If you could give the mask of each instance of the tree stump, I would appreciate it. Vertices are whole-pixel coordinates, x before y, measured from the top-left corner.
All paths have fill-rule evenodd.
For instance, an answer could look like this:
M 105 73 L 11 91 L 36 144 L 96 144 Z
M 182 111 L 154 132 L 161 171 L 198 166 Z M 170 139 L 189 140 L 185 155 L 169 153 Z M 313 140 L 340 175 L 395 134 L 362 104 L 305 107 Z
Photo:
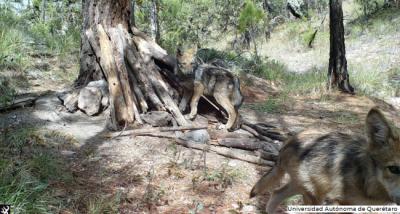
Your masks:
M 78 88 L 83 88 L 90 82 L 98 80 L 106 80 L 108 84 L 111 128 L 116 130 L 122 128 L 127 124 L 136 122 L 144 123 L 140 116 L 150 110 L 167 111 L 172 115 L 179 125 L 189 125 L 188 121 L 184 118 L 177 105 L 180 90 L 173 84 L 166 73 L 175 73 L 177 66 L 176 60 L 172 57 L 152 39 L 141 32 L 131 25 L 131 1 L 125 0 L 108 1 L 104 0 L 88 0 L 83 2 L 83 27 L 81 35 L 82 40 L 80 61 L 81 65 L 80 73 L 75 83 Z M 80 92 L 88 94 L 86 89 Z M 85 103 L 85 107 L 90 106 Z M 94 110 L 89 113 L 94 114 Z

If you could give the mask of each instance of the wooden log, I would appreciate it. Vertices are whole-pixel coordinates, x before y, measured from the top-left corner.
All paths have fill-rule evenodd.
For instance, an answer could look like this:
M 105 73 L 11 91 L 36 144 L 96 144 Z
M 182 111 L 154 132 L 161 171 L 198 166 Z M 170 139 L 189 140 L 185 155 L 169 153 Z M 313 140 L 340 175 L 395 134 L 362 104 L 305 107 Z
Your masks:
M 164 127 L 148 128 L 140 129 L 126 130 L 122 133 L 109 133 L 104 135 L 104 137 L 108 137 L 110 138 L 129 135 L 134 135 L 146 133 L 150 133 L 167 132 L 179 131 L 190 130 L 195 130 L 206 129 L 209 127 L 207 126 L 180 126 L 178 127 Z
M 246 153 L 246 152 L 236 149 L 219 147 L 215 146 L 202 144 L 194 143 L 189 141 L 185 141 L 180 139 L 176 139 L 176 143 L 178 143 L 178 144 L 186 147 L 204 151 L 211 151 L 223 156 L 230 158 L 236 159 L 260 165 L 270 166 L 274 166 L 275 162 L 270 161 L 257 157 L 250 153 Z
M 24 98 L 20 98 L 16 99 L 11 102 L 9 102 L 2 106 L 0 106 L 0 111 L 6 111 L 11 109 L 27 107 L 35 105 L 34 104 L 34 103 L 38 97 L 26 97 Z
M 117 28 L 109 28 L 108 33 L 114 48 L 113 49 L 115 62 L 118 70 L 118 75 L 121 86 L 122 91 L 127 109 L 129 117 L 134 117 L 141 125 L 144 122 L 141 120 L 139 111 L 137 106 L 138 102 L 135 94 L 132 92 L 130 84 L 129 76 L 127 68 L 128 67 L 125 62 L 125 50 L 127 46 L 127 43 L 122 25 L 120 23 Z
M 243 123 L 241 127 L 244 131 L 245 130 L 252 134 L 256 137 L 262 140 L 266 141 L 270 143 L 273 143 L 273 140 L 270 138 L 260 134 L 255 130 L 249 126 L 244 124 Z
M 137 79 L 133 73 L 132 69 L 129 66 L 128 68 L 128 72 L 131 85 L 132 89 L 134 92 L 136 96 L 138 102 L 140 106 L 142 113 L 146 113 L 147 112 L 149 108 L 144 95 L 143 94 L 139 86 L 138 80 Z
M 283 135 L 281 130 L 280 130 L 275 127 L 268 124 L 262 123 L 252 124 L 248 122 L 247 122 L 243 124 L 251 128 L 257 132 L 259 134 L 265 136 L 274 140 L 283 141 L 287 140 L 286 139 L 286 136 Z
M 270 158 L 265 158 L 263 159 L 273 160 L 269 157 L 274 157 L 278 156 L 279 152 L 279 149 L 277 145 L 261 141 L 257 139 L 247 138 L 223 138 L 225 139 L 221 139 L 217 140 L 218 144 L 218 145 L 227 147 L 231 148 L 244 149 L 242 150 L 257 151 L 262 152 L 263 155 Z
M 157 110 L 161 111 L 165 111 L 165 108 L 161 101 L 155 92 L 149 79 L 145 72 L 145 69 L 141 66 L 143 66 L 142 62 L 140 62 L 139 57 L 135 56 L 135 52 L 132 48 L 128 47 L 126 50 L 126 59 L 131 68 L 133 72 L 133 74 L 137 79 L 139 86 L 146 97 L 146 100 L 149 100 L 151 103 L 156 109 Z
M 273 161 L 277 161 L 278 157 L 278 155 L 276 154 L 265 152 L 264 150 L 260 149 L 256 151 L 255 154 L 259 157 L 263 159 Z
M 164 105 L 173 116 L 176 120 L 180 126 L 184 126 L 189 125 L 189 123 L 182 114 L 180 110 L 177 105 L 168 93 L 168 92 L 162 85 L 162 81 L 156 78 L 156 76 L 155 72 L 157 72 L 155 66 L 154 62 L 150 62 L 147 67 L 151 68 L 148 71 L 150 80 L 157 93 L 159 98 L 163 101 Z
M 86 32 L 86 35 L 90 44 L 95 52 L 97 58 L 98 58 L 101 67 L 107 79 L 110 95 L 110 124 L 113 129 L 118 129 L 122 124 L 127 123 L 135 121 L 134 120 L 133 114 L 127 112 L 127 107 L 124 99 L 123 99 L 123 94 L 120 83 L 118 75 L 117 67 L 113 55 L 113 47 L 110 41 L 108 36 L 102 26 L 99 24 L 97 26 L 98 44 L 94 33 L 92 29 L 88 29 Z
M 228 147 L 241 149 L 253 151 L 260 149 L 261 149 L 262 145 L 262 143 L 256 139 L 248 138 L 224 138 L 218 140 L 218 144 L 222 146 Z

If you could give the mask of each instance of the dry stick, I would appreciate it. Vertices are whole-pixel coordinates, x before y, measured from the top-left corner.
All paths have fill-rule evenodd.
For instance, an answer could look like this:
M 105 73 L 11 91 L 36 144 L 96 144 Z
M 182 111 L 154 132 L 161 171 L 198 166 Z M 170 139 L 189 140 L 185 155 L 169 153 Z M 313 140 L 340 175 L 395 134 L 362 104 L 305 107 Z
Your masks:
M 266 141 L 270 143 L 274 143 L 272 139 L 268 137 L 261 135 L 255 130 L 247 125 L 243 124 L 242 124 L 241 128 L 244 130 L 245 130 L 252 134 L 256 137 L 262 140 Z
M 181 139 L 175 139 L 178 144 L 186 147 L 195 149 L 203 151 L 208 149 L 210 151 L 214 152 L 218 154 L 226 157 L 240 160 L 260 165 L 270 166 L 274 166 L 275 162 L 270 161 L 248 154 L 243 154 L 242 150 L 234 149 L 230 148 L 226 148 L 209 145 L 207 145 L 196 143 L 189 141 L 185 141 Z
M 144 134 L 162 132 L 178 131 L 189 130 L 195 130 L 206 129 L 209 127 L 207 126 L 181 126 L 179 127 L 164 127 L 150 128 L 138 129 L 128 130 L 124 132 L 124 133 L 120 135 L 120 133 L 110 133 L 105 135 L 105 137 L 116 137 L 130 135 L 135 135 Z
M 323 25 L 324 22 L 326 18 L 326 14 L 325 13 L 323 20 L 322 18 L 321 24 L 317 27 L 312 35 L 310 40 L 308 44 L 308 47 L 311 48 L 312 48 L 312 44 L 315 39 L 316 35 L 319 30 Z

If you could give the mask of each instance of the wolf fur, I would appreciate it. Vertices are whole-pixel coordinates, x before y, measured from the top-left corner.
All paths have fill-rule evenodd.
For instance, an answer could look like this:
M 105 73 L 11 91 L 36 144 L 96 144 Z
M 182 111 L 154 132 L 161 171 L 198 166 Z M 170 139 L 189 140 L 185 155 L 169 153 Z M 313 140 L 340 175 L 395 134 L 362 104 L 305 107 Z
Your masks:
M 178 50 L 177 57 L 180 72 L 178 75 L 181 84 L 185 89 L 184 94 L 179 106 L 181 111 L 185 110 L 186 106 L 190 98 L 190 110 L 189 119 L 194 119 L 197 114 L 197 108 L 199 100 L 202 95 L 210 96 L 214 97 L 217 103 L 225 109 L 228 114 L 228 120 L 226 124 L 226 128 L 231 131 L 237 128 L 240 116 L 238 110 L 243 102 L 243 97 L 240 90 L 240 82 L 238 77 L 237 77 L 228 70 L 220 66 L 221 62 L 217 61 L 208 63 L 201 63 L 195 60 L 195 56 L 196 50 L 189 50 L 184 53 Z
M 336 132 L 318 135 L 315 130 L 309 130 L 301 133 L 288 140 L 280 152 L 277 164 L 257 182 L 251 191 L 250 198 L 268 191 L 274 190 L 266 208 L 268 213 L 273 213 L 283 200 L 294 195 L 301 194 L 306 205 L 318 205 L 327 201 L 342 205 L 381 205 L 391 203 L 400 203 L 400 145 L 399 130 L 388 122 L 380 111 L 376 108 L 372 108 L 369 112 L 366 119 L 366 136 L 353 135 Z M 285 174 L 289 174 L 289 182 L 276 189 L 280 183 Z

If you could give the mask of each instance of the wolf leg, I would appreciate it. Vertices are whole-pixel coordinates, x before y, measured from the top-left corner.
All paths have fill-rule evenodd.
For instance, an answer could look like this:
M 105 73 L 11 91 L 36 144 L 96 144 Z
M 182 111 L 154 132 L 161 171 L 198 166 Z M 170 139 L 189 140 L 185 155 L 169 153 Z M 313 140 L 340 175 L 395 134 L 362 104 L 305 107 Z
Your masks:
M 226 126 L 226 127 L 230 132 L 235 124 L 236 119 L 238 115 L 237 116 L 237 112 L 234 107 L 229 98 L 229 96 L 227 96 L 227 93 L 217 92 L 213 94 L 217 102 L 227 111 L 228 115 L 228 120 Z
M 250 196 L 251 198 L 257 195 L 262 194 L 277 187 L 279 185 L 281 180 L 284 175 L 285 172 L 278 166 L 274 166 L 271 170 L 263 175 L 254 186 L 251 191 Z
M 190 105 L 191 111 L 189 117 L 191 120 L 195 118 L 197 114 L 197 108 L 199 100 L 204 91 L 204 85 L 199 82 L 195 82 L 194 85 L 194 92 L 191 101 Z
M 290 182 L 289 182 L 282 187 L 274 191 L 269 201 L 268 202 L 266 210 L 268 214 L 273 214 L 274 212 L 281 202 L 287 198 L 297 194 L 299 194 L 294 185 Z
M 322 200 L 319 199 L 313 196 L 312 194 L 308 193 L 304 193 L 302 194 L 303 196 L 303 201 L 305 205 L 318 205 L 322 204 Z
M 190 90 L 185 90 L 183 93 L 182 99 L 181 100 L 179 106 L 180 111 L 183 112 L 185 111 L 188 103 L 191 96 L 192 95 Z

